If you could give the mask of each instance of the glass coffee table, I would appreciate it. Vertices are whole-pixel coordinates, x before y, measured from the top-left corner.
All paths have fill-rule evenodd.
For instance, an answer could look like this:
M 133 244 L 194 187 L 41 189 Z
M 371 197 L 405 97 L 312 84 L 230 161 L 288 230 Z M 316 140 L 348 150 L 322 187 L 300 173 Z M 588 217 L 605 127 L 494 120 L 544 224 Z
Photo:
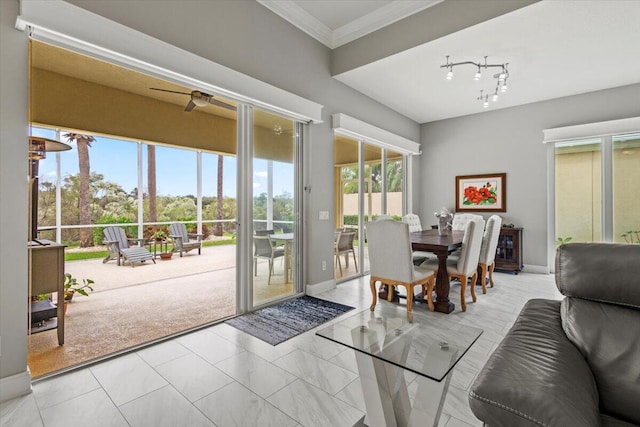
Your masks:
M 446 395 L 453 368 L 484 331 L 480 329 L 454 323 L 442 314 L 413 312 L 413 322 L 408 322 L 405 307 L 384 304 L 377 306 L 373 313 L 368 309 L 317 331 L 316 335 L 354 349 L 366 408 L 366 424 L 371 427 L 416 426 L 437 426 Z M 418 387 L 413 406 L 410 402 L 404 370 L 417 374 Z

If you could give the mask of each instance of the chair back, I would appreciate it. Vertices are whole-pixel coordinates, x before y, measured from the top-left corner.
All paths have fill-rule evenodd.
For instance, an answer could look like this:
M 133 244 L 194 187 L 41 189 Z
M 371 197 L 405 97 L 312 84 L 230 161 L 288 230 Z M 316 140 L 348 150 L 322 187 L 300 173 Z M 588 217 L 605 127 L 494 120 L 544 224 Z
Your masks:
M 480 219 L 475 219 L 468 222 L 465 228 L 461 249 L 457 266 L 458 273 L 468 276 L 472 276 L 476 271 L 478 266 L 480 251 L 482 245 L 484 226 L 484 221 L 480 216 Z
M 275 233 L 274 229 L 267 229 L 263 230 L 255 230 L 255 235 L 258 236 L 266 236 L 271 235 Z
M 254 256 L 272 257 L 273 253 L 273 247 L 270 236 L 266 235 L 267 236 L 261 236 L 257 235 L 253 237 L 255 249 Z
M 103 230 L 106 240 L 111 241 L 117 241 L 120 249 L 129 249 L 129 243 L 124 229 L 120 227 L 115 226 L 111 226 L 107 227 Z
M 492 215 L 487 221 L 485 229 L 480 253 L 479 262 L 488 266 L 494 263 L 502 222 L 502 218 L 497 215 Z
M 187 243 L 189 242 L 189 238 L 188 233 L 186 227 L 186 225 L 182 223 L 174 223 L 170 224 L 170 234 L 172 235 L 181 237 L 182 241 L 182 243 Z
M 475 219 L 479 219 L 483 220 L 482 216 L 474 214 L 462 213 L 456 213 L 452 221 L 451 228 L 454 231 L 464 231 L 466 224 L 470 221 Z
M 368 250 L 371 276 L 382 278 L 397 280 L 408 283 L 414 282 L 414 274 L 412 258 L 412 251 L 408 226 L 406 223 L 390 220 L 368 222 L 366 226 L 368 243 Z
M 409 231 L 411 232 L 415 232 L 422 231 L 422 228 L 420 218 L 418 215 L 411 213 L 407 214 L 403 217 L 403 222 L 407 223 L 409 227 Z
M 356 233 L 354 230 L 349 232 L 341 232 L 337 238 L 336 247 L 337 251 L 339 252 L 351 250 L 353 249 L 353 243 Z

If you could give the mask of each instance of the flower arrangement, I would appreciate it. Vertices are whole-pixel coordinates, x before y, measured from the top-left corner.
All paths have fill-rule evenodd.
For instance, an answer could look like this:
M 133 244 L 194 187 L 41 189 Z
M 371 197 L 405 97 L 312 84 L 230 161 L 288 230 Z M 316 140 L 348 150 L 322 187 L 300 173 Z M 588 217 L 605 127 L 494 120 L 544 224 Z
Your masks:
M 444 230 L 450 227 L 453 219 L 454 215 L 448 208 L 442 207 L 440 212 L 435 212 L 434 214 L 437 219 L 438 217 L 438 230 L 440 234 L 443 234 Z

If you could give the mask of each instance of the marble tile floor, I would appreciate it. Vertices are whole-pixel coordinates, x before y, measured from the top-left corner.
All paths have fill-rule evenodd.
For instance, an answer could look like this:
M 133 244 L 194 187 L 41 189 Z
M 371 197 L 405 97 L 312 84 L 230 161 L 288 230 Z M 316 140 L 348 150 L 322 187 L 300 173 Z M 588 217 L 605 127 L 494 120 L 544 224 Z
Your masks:
M 0 404 L 0 424 L 4 427 L 73 426 L 219 426 L 337 427 L 354 425 L 364 414 L 364 403 L 354 357 L 350 350 L 319 337 L 312 330 L 274 347 L 225 324 L 220 324 L 94 365 L 34 383 L 31 394 Z M 551 275 L 527 274 L 512 275 L 495 273 L 496 286 L 483 295 L 479 289 L 477 303 L 473 304 L 467 294 L 468 308 L 464 313 L 459 310 L 460 286 L 454 283 L 450 291 L 457 310 L 446 317 L 454 329 L 471 325 L 484 329 L 484 333 L 454 370 L 439 426 L 444 427 L 481 426 L 468 407 L 467 393 L 476 375 L 514 321 L 524 303 L 531 298 L 561 299 Z M 340 284 L 319 297 L 354 306 L 359 310 L 367 309 L 371 299 L 367 276 Z M 409 392 L 416 394 L 416 375 L 408 372 Z M 425 304 L 417 304 L 414 308 L 437 318 L 446 315 L 428 312 Z

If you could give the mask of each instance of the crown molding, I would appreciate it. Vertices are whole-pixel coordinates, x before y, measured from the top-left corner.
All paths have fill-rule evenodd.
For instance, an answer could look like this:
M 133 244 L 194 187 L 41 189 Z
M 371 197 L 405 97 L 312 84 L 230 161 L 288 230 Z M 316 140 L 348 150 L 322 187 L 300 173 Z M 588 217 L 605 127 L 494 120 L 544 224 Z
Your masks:
M 396 0 L 376 10 L 336 29 L 333 33 L 332 48 L 341 46 L 391 24 L 444 1 L 445 0 L 422 0 L 406 1 Z
M 327 46 L 331 48 L 333 37 L 332 30 L 291 0 L 255 0 L 259 3 L 301 30 L 308 34 Z
M 298 5 L 295 0 L 258 0 L 256 1 L 333 50 L 336 48 L 409 16 L 442 2 L 443 0 L 395 0 L 378 9 L 336 29 L 332 30 Z

